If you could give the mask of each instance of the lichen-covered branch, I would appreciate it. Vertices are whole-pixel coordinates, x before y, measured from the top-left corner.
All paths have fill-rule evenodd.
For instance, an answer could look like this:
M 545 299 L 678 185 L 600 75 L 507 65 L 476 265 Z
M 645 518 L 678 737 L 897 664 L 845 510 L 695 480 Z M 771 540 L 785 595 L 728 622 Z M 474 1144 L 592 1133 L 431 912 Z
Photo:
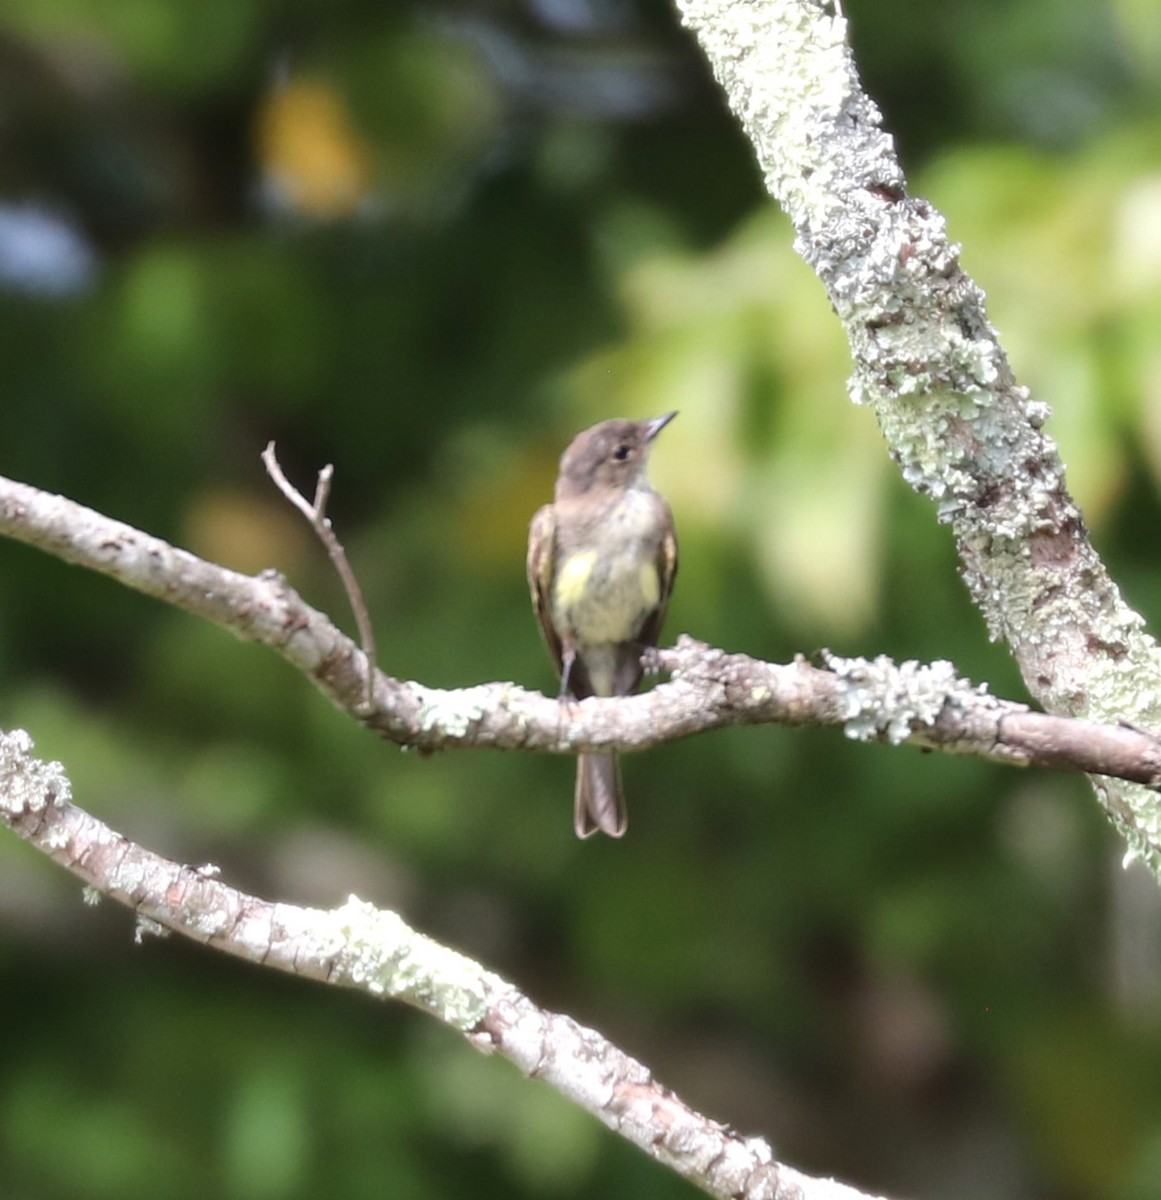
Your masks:
M 152 932 L 172 931 L 262 966 L 412 1004 L 461 1032 L 478 1050 L 503 1055 L 528 1075 L 543 1080 L 657 1160 L 723 1200 L 872 1200 L 863 1193 L 832 1180 L 810 1177 L 776 1161 L 766 1140 L 742 1136 L 696 1111 L 654 1079 L 650 1071 L 599 1034 L 564 1015 L 543 1010 L 506 981 L 465 956 L 413 930 L 398 915 L 352 898 L 334 911 L 265 901 L 222 883 L 213 867 L 189 867 L 169 861 L 128 840 L 73 804 L 64 768 L 33 758 L 31 738 L 19 731 L 0 734 L 0 819 L 9 829 L 84 881 L 93 892 L 110 897 L 136 911 L 140 927 Z
M 737 724 L 817 724 L 841 728 L 855 740 L 903 743 L 1021 765 L 1094 772 L 1161 788 L 1161 741 L 1139 730 L 1031 712 L 1023 705 L 998 699 L 958 677 L 950 663 L 921 664 L 829 657 L 822 668 L 801 659 L 779 665 L 717 650 L 685 636 L 657 658 L 672 675 L 671 682 L 637 697 L 589 700 L 567 706 L 508 682 L 445 691 L 375 673 L 368 697 L 366 656 L 322 614 L 311 608 L 274 572 L 252 577 L 230 571 L 67 500 L 0 478 L 0 531 L 219 624 L 240 637 L 269 645 L 312 680 L 336 705 L 375 732 L 402 745 L 429 750 L 484 747 L 575 753 L 583 749 L 640 750 L 701 731 Z
M 1049 409 L 1018 385 L 984 309 L 984 294 L 961 268 L 942 216 L 925 201 L 908 195 L 901 168 L 876 108 L 860 87 L 840 7 L 831 0 L 676 0 L 756 151 L 768 187 L 795 225 L 796 247 L 824 284 L 850 341 L 854 364 L 851 397 L 872 406 L 903 477 L 936 505 L 938 517 L 953 527 L 966 582 L 994 637 L 1007 638 L 1031 693 L 1050 710 L 1105 722 L 1126 721 L 1144 729 L 1161 729 L 1161 654 L 1136 613 L 1126 606 L 1089 541 L 1081 515 L 1067 492 L 1056 447 L 1042 429 Z M 1161 821 L 1156 796 L 1133 786 L 1099 785 L 1098 794 L 1132 848 L 1161 875 Z

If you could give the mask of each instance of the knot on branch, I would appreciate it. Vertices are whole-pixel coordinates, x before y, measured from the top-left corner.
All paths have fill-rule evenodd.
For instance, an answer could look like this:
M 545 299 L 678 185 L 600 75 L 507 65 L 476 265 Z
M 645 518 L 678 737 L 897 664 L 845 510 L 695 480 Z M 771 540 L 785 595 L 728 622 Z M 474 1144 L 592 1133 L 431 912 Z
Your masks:
M 658 667 L 669 672 L 672 685 L 696 690 L 709 710 L 720 711 L 730 707 L 731 695 L 737 688 L 737 663 L 753 661 L 732 655 L 717 647 L 713 647 L 686 634 L 680 634 L 673 647 L 656 651 Z

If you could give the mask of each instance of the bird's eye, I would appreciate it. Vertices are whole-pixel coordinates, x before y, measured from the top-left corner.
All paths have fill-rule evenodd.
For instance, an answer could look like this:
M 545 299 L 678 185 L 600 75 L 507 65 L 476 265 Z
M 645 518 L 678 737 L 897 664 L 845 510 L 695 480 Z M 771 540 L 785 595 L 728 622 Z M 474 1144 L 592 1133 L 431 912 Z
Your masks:
M 613 457 L 618 461 L 624 461 L 630 456 L 630 447 L 623 443 L 618 445 L 614 451 Z

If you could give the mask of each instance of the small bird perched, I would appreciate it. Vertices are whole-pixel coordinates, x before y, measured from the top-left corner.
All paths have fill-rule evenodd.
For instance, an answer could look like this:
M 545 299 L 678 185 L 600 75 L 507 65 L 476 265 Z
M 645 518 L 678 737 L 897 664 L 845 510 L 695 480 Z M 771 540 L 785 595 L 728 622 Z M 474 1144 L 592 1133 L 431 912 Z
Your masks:
M 648 421 L 608 420 L 578 434 L 562 456 L 553 502 L 539 509 L 530 524 L 527 571 L 534 611 L 561 678 L 561 697 L 618 696 L 633 693 L 643 674 L 642 654 L 657 643 L 677 569 L 678 553 L 672 514 L 666 501 L 652 489 L 645 472 L 654 437 L 678 414 L 672 412 Z M 575 799 L 575 829 L 581 839 L 599 831 L 620 838 L 628 822 L 616 754 L 584 753 L 578 759 Z

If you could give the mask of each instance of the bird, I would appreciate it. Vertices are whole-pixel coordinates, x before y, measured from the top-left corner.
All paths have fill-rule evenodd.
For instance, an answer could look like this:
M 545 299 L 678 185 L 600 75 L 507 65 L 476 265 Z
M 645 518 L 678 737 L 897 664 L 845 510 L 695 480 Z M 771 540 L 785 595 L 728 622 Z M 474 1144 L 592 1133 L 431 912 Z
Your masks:
M 649 420 L 609 419 L 578 433 L 562 455 L 553 501 L 537 510 L 530 524 L 526 567 L 534 614 L 560 677 L 560 699 L 627 695 L 636 690 L 644 671 L 643 655 L 656 647 L 678 567 L 678 549 L 671 507 L 649 484 L 646 467 L 655 438 L 678 413 L 671 412 Z M 598 832 L 621 838 L 628 824 L 618 759 L 613 752 L 584 752 L 578 756 L 574 810 L 575 831 L 581 839 Z

